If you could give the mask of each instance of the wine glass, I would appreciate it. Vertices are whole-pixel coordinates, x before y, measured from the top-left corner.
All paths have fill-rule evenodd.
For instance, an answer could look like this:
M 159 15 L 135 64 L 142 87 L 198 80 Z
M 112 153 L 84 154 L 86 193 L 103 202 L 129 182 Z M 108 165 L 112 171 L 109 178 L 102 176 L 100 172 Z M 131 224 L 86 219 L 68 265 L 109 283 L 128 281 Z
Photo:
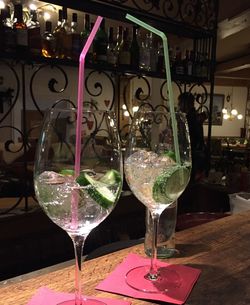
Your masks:
M 181 279 L 179 274 L 170 268 L 157 268 L 157 233 L 160 214 L 179 197 L 186 187 L 190 179 L 191 163 L 190 143 L 188 129 L 185 117 L 182 113 L 175 113 L 171 116 L 167 111 L 138 111 L 134 115 L 128 140 L 125 156 L 124 169 L 127 182 L 135 196 L 149 209 L 152 219 L 152 252 L 150 265 L 136 267 L 128 272 L 126 276 L 126 281 L 129 286 L 141 291 L 153 293 L 153 292 L 166 291 L 171 288 L 181 286 Z
M 52 108 L 46 114 L 36 153 L 34 171 L 34 178 L 35 192 L 40 205 L 49 218 L 60 227 L 67 232 L 73 241 L 76 261 L 75 282 L 75 299 L 60 304 L 67 305 L 79 305 L 83 303 L 89 305 L 99 305 L 104 303 L 93 299 L 81 299 L 81 262 L 84 243 L 89 233 L 111 213 L 121 193 L 123 178 L 123 167 L 121 150 L 115 115 L 113 111 L 103 111 L 97 110 L 83 111 L 81 129 L 76 128 L 78 118 L 76 108 L 66 109 Z M 76 153 L 80 157 L 77 162 Z M 77 135 L 80 142 L 76 142 Z

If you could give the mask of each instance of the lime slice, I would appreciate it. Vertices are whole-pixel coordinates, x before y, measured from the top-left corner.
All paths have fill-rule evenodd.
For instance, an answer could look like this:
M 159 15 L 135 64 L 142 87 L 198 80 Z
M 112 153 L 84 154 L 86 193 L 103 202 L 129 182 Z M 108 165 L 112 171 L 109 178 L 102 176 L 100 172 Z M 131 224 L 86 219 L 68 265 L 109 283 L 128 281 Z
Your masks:
M 63 169 L 58 173 L 62 175 L 74 176 L 74 170 L 70 169 Z
M 186 167 L 176 166 L 167 171 L 164 172 L 156 178 L 156 179 L 153 186 L 153 198 L 156 202 L 167 203 L 171 202 L 176 200 L 184 190 L 186 187 L 189 180 L 190 173 L 188 169 Z
M 97 181 L 91 177 L 91 176 L 84 172 L 85 173 L 81 173 L 79 177 L 77 177 L 76 182 L 80 184 L 78 185 L 85 186 L 90 186 L 86 190 L 92 199 L 94 200 L 103 207 L 105 208 L 109 208 L 110 206 L 114 204 L 117 198 L 118 191 L 114 193 L 108 188 L 111 184 L 104 183 L 101 181 Z M 121 177 L 120 180 L 121 182 Z M 112 185 L 114 184 L 113 182 Z

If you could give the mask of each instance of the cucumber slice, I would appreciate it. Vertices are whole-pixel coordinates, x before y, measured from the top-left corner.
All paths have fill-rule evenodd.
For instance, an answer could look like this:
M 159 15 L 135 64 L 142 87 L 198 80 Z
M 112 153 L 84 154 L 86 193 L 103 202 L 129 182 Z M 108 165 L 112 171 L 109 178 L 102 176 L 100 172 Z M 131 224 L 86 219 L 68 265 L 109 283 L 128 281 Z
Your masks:
M 76 182 L 80 184 L 78 185 L 85 186 L 90 186 L 86 190 L 92 199 L 94 200 L 104 208 L 108 208 L 116 202 L 118 192 L 115 194 L 107 187 L 111 185 L 100 181 L 97 181 L 91 177 L 91 176 L 86 173 L 81 173 L 79 177 L 77 177 Z
M 152 193 L 153 191 L 153 199 L 158 202 L 165 203 L 167 203 L 175 201 L 180 195 L 184 190 L 188 183 L 190 175 L 190 171 L 186 167 L 176 166 L 169 170 L 164 172 L 156 178 L 155 182 L 154 183 Z
M 70 169 L 62 169 L 59 173 L 59 174 L 64 175 L 74 176 L 74 170 Z
M 115 170 L 112 169 L 110 170 L 103 176 L 100 178 L 102 179 L 98 180 L 109 185 L 115 184 L 116 183 L 120 183 L 121 181 L 121 177 L 119 173 Z
M 176 162 L 176 157 L 174 152 L 170 150 L 165 153 L 164 154 L 164 155 L 169 157 L 171 159 Z

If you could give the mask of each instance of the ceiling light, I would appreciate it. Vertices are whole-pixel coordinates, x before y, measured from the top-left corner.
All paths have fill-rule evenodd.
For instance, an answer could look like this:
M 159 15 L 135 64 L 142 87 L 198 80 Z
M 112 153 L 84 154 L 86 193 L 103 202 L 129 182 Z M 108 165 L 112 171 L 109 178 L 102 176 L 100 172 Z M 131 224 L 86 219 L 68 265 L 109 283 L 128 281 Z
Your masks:
M 5 8 L 5 4 L 4 1 L 0 1 L 0 9 L 4 9 Z

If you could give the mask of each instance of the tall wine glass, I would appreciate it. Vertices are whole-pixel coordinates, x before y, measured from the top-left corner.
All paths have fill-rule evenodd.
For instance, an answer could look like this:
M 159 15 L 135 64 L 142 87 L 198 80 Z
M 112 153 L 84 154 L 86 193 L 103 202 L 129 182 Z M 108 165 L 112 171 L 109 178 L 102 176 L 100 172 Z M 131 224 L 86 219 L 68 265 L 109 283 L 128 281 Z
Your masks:
M 133 118 L 129 137 L 125 157 L 125 174 L 127 182 L 135 196 L 149 209 L 152 217 L 152 249 L 151 264 L 146 266 L 140 266 L 129 271 L 126 276 L 127 284 L 138 290 L 151 293 L 154 292 L 165 291 L 172 287 L 177 287 L 181 285 L 181 278 L 177 273 L 169 268 L 157 268 L 157 234 L 159 219 L 162 212 L 181 195 L 188 183 L 190 177 L 191 163 L 190 144 L 187 124 L 183 113 L 176 113 L 173 121 L 171 115 L 166 111 L 137 111 Z
M 111 111 L 103 111 L 95 110 L 82 112 L 81 139 L 80 147 L 76 145 L 76 130 L 77 114 L 76 109 L 60 109 L 52 108 L 45 117 L 43 127 L 37 148 L 34 171 L 35 192 L 40 205 L 49 218 L 60 227 L 66 231 L 73 241 L 76 261 L 75 286 L 75 300 L 62 302 L 63 305 L 79 305 L 83 304 L 92 305 L 100 305 L 100 301 L 89 299 L 82 300 L 81 293 L 81 265 L 83 245 L 88 234 L 111 213 L 120 195 L 122 187 L 122 158 L 119 138 L 116 123 L 115 114 Z M 76 146 L 81 157 L 78 165 L 76 163 Z

